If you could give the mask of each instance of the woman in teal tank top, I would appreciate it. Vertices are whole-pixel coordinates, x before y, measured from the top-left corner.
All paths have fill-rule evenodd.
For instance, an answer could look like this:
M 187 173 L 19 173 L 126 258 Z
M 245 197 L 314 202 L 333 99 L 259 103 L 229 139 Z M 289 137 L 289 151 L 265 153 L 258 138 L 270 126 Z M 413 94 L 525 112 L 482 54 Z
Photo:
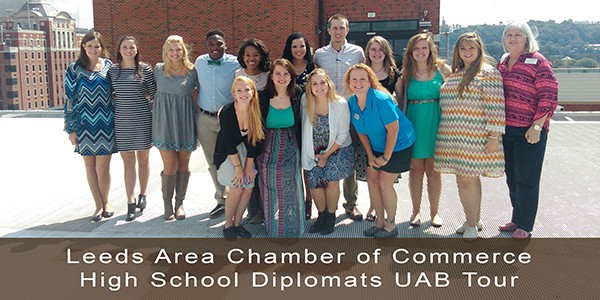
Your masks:
M 398 99 L 407 100 L 407 117 L 412 122 L 416 135 L 411 162 L 411 167 L 409 175 L 409 187 L 413 208 L 409 222 L 411 226 L 419 226 L 421 222 L 420 210 L 423 186 L 423 177 L 427 175 L 427 188 L 430 205 L 431 225 L 435 227 L 442 227 L 443 221 L 439 214 L 439 202 L 441 194 L 441 175 L 433 169 L 433 159 L 437 130 L 441 113 L 439 102 L 439 91 L 445 77 L 451 73 L 450 68 L 438 57 L 431 33 L 420 33 L 413 36 L 408 43 L 404 58 L 404 66 L 401 79 L 397 84 L 401 86 L 400 90 L 405 91 L 403 95 L 398 95 Z

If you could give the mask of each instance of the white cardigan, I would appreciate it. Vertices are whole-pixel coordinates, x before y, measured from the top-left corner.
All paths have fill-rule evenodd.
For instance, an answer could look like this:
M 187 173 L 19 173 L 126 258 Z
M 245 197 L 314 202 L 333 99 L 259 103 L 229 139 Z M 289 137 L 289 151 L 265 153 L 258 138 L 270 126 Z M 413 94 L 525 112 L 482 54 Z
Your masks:
M 348 105 L 346 100 L 340 97 L 328 103 L 329 127 L 329 140 L 327 148 L 324 152 L 329 150 L 335 143 L 343 147 L 349 146 L 352 143 L 349 131 L 350 121 L 350 114 Z M 313 139 L 313 128 L 306 111 L 306 102 L 307 104 L 306 94 L 304 94 L 301 99 L 302 127 L 302 140 L 301 161 L 303 169 L 307 170 L 311 170 L 316 166 Z

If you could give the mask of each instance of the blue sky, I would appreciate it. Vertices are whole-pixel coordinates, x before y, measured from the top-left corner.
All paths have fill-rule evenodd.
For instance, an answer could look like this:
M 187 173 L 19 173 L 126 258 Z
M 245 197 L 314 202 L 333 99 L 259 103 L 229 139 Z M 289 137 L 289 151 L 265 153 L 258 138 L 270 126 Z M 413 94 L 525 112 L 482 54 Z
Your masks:
M 577 21 L 600 21 L 600 14 L 596 8 L 598 4 L 595 0 L 570 0 L 568 1 L 546 0 L 449 0 L 441 0 L 441 5 L 440 20 L 445 19 L 448 24 L 472 25 L 483 24 L 495 24 L 512 20 L 537 20 L 544 21 L 553 20 L 560 23 L 565 20 L 570 19 Z

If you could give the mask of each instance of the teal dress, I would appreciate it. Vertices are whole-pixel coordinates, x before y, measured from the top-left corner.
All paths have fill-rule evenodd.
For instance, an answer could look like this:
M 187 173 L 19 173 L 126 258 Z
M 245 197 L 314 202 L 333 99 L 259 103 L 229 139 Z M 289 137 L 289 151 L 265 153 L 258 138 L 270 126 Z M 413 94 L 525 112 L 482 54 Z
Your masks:
M 434 78 L 428 81 L 417 81 L 413 76 L 409 81 L 407 92 L 408 103 L 407 110 L 407 118 L 412 122 L 416 135 L 416 139 L 414 144 L 412 157 L 418 159 L 433 158 L 437 131 L 441 115 L 441 111 L 439 102 L 440 94 L 440 88 L 444 82 L 443 77 L 437 69 Z

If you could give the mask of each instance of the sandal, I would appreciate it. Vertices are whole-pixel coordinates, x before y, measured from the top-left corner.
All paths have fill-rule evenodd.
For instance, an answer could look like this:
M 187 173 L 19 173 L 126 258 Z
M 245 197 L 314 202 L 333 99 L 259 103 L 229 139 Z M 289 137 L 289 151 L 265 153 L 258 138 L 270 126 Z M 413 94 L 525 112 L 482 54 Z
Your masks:
M 366 216 L 365 220 L 369 222 L 373 222 L 376 221 L 376 216 L 370 213 Z

